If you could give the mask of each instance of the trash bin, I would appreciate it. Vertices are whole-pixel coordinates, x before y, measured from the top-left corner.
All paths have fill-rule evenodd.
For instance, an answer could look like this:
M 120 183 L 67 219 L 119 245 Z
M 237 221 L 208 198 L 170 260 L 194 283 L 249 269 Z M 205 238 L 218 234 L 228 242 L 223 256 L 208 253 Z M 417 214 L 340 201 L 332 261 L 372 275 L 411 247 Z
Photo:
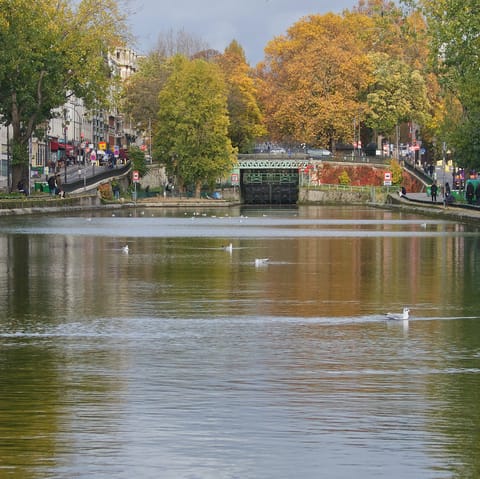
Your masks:
M 37 192 L 42 192 L 42 183 L 40 182 L 35 182 L 34 185 L 34 191 Z
M 49 186 L 47 182 L 43 182 L 42 184 L 42 188 L 43 192 L 48 193 L 50 192 L 50 190 Z

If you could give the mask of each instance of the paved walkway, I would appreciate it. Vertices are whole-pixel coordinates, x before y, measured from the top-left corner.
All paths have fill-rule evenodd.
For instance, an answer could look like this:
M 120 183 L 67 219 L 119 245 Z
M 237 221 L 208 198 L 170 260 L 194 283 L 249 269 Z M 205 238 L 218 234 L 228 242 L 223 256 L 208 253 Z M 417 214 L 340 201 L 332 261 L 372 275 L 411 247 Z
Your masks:
M 420 211 L 424 214 L 433 215 L 440 215 L 450 220 L 465 221 L 470 221 L 480 222 L 480 206 L 463 204 L 456 204 L 445 206 L 443 202 L 443 196 L 437 197 L 437 201 L 433 203 L 430 196 L 425 193 L 407 193 L 406 198 L 401 198 L 397 195 L 391 195 L 394 204 L 410 209 Z
M 416 201 L 424 203 L 433 203 L 430 195 L 429 195 L 425 192 L 421 193 L 407 193 L 407 198 Z M 443 205 L 443 196 L 438 194 L 436 203 L 435 204 Z

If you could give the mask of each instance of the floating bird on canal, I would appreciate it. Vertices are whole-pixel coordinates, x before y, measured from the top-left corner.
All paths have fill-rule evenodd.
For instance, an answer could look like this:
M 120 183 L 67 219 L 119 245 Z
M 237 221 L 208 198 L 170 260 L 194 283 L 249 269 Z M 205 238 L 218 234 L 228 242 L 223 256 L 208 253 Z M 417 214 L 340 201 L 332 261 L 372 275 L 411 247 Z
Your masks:
M 410 310 L 408 307 L 404 307 L 402 313 L 390 313 L 390 312 L 386 314 L 386 319 L 397 320 L 408 320 L 409 318 L 409 314 Z
M 269 262 L 269 258 L 256 258 L 255 261 L 255 266 L 257 267 L 265 265 Z

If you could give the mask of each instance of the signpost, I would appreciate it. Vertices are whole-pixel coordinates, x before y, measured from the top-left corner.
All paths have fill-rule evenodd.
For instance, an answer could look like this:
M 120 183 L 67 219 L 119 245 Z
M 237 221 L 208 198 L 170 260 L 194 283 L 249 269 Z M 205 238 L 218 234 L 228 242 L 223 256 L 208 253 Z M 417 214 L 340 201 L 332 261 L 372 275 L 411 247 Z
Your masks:
M 390 172 L 385 172 L 384 175 L 384 186 L 392 186 L 392 176 Z
M 134 202 L 136 202 L 137 197 L 137 193 L 136 188 L 137 190 L 137 183 L 139 182 L 139 178 L 140 179 L 138 170 L 134 170 L 132 173 L 132 179 L 134 183 Z

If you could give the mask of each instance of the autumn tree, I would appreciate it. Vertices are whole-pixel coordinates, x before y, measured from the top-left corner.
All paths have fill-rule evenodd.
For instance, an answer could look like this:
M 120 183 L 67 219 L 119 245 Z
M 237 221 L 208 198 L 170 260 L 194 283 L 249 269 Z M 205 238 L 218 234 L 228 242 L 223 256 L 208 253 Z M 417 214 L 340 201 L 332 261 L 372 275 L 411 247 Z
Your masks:
M 170 59 L 172 72 L 159 96 L 159 108 L 157 128 L 155 132 L 154 149 L 156 156 L 165 164 L 168 174 L 175 176 L 180 185 L 193 186 L 198 197 L 203 184 L 213 185 L 217 178 L 221 177 L 231 170 L 235 162 L 236 150 L 232 147 L 228 134 L 229 121 L 227 107 L 227 92 L 222 72 L 216 64 L 199 59 L 189 60 L 181 55 Z
M 344 17 L 332 14 L 309 16 L 296 23 L 288 30 L 287 35 L 278 37 L 270 42 L 265 49 L 266 58 L 259 70 L 259 77 L 262 107 L 265 114 L 269 132 L 274 139 L 280 139 L 292 142 L 305 142 L 311 145 L 332 147 L 338 139 L 352 141 L 352 126 L 355 116 L 365 109 L 365 101 L 362 95 L 371 81 L 371 63 L 365 52 L 365 39 L 360 33 L 371 27 L 372 21 L 366 16 L 359 14 L 350 14 Z
M 32 135 L 41 124 L 52 117 L 54 109 L 63 105 L 70 94 L 83 99 L 87 107 L 107 99 L 110 76 L 106 54 L 122 42 L 127 29 L 123 16 L 114 0 L 83 0 L 79 2 L 39 0 L 33 2 L 26 0 L 1 0 L 0 5 L 0 111 L 1 124 L 10 125 L 13 132 L 12 159 L 12 180 L 14 185 L 28 174 L 28 142 Z
M 238 148 L 239 152 L 248 152 L 256 139 L 265 135 L 266 130 L 263 124 L 263 117 L 257 102 L 257 92 L 249 65 L 247 64 L 244 51 L 240 44 L 234 40 L 230 44 L 225 50 L 223 54 L 215 58 L 224 73 L 228 92 L 228 109 L 230 121 L 229 130 L 229 136 L 232 142 L 233 146 Z

